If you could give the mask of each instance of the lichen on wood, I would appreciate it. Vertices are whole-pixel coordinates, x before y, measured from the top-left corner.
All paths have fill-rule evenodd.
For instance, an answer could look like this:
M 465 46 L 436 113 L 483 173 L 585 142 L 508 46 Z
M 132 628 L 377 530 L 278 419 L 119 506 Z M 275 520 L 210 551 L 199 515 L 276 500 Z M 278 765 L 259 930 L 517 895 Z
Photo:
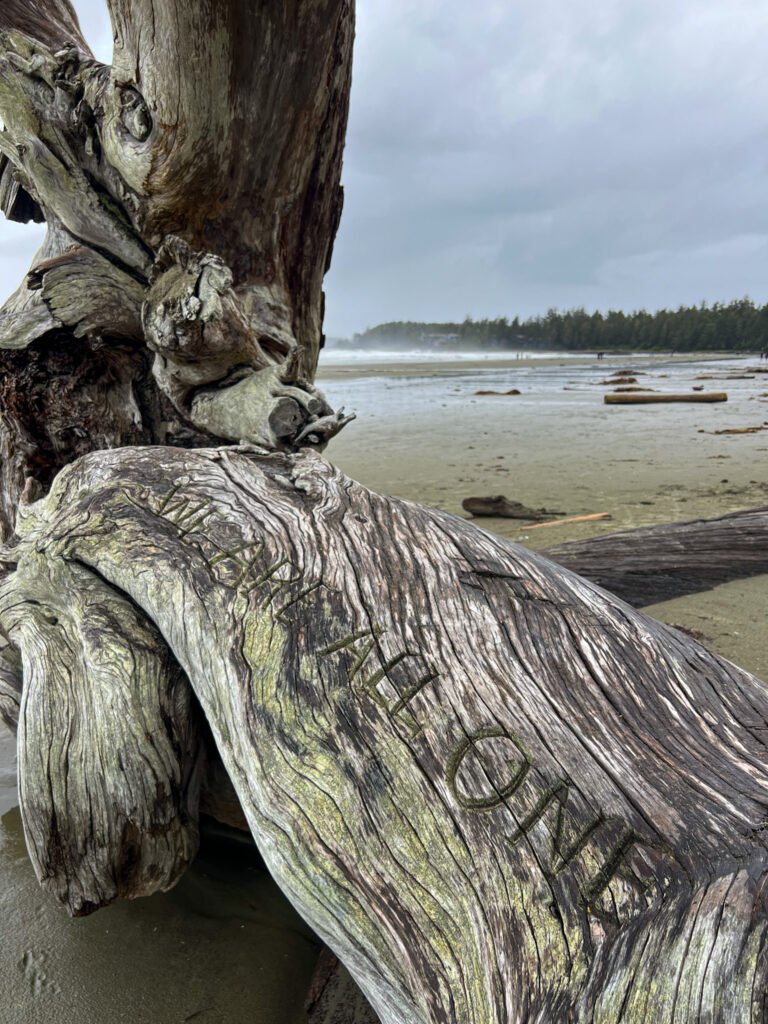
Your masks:
M 24 367 L 3 359 L 5 401 L 0 440 L 12 469 L 4 474 L 2 534 L 10 534 L 15 508 L 30 478 L 45 490 L 52 474 L 73 457 L 50 457 L 58 442 L 38 448 L 39 429 L 19 419 L 12 410 L 42 351 L 54 338 L 56 350 L 132 349 L 131 358 L 111 360 L 121 386 L 113 388 L 105 425 L 109 446 L 150 442 L 183 446 L 245 440 L 284 450 L 324 445 L 350 418 L 332 410 L 311 382 L 322 342 L 323 276 L 328 266 L 341 209 L 340 177 L 350 78 L 353 12 L 350 0 L 304 0 L 299 6 L 193 2 L 180 7 L 157 0 L 109 3 L 116 38 L 112 67 L 93 59 L 68 0 L 11 0 L 0 12 L 0 197 L 7 217 L 47 222 L 47 237 L 26 279 L 0 313 L 0 348 L 30 352 Z M 77 381 L 88 375 L 91 355 L 75 360 Z M 53 418 L 71 414 L 67 397 Z M 84 431 L 97 427 L 86 414 Z
M 147 617 L 178 663 L 202 708 L 260 850 L 288 897 L 352 972 L 384 1024 L 523 1021 L 744 1022 L 760 1019 L 766 967 L 763 886 L 768 861 L 764 826 L 768 784 L 764 761 L 768 692 L 759 681 L 554 564 L 444 514 L 371 494 L 314 456 L 265 455 L 248 449 L 189 452 L 149 448 L 88 456 L 58 476 L 49 497 L 28 507 L 19 521 L 18 570 L 4 586 L 1 607 L 13 609 L 40 574 L 26 552 L 49 567 L 74 566 Z M 98 903 L 98 894 L 80 874 L 64 879 L 55 862 L 47 864 L 52 888 Z M 4 612 L 4 628 L 23 655 L 30 641 Z M 21 752 L 32 793 L 41 785 L 35 761 Z M 124 814 L 118 788 L 108 814 Z M 77 776 L 77 760 L 61 761 Z M 43 610 L 52 598 L 36 591 Z

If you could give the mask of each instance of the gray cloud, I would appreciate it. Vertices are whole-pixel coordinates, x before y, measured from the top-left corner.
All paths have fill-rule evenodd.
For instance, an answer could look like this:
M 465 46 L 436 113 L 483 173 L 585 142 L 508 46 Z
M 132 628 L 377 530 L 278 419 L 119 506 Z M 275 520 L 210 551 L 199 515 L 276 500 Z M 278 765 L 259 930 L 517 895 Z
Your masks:
M 750 295 L 768 301 L 768 157 L 764 140 L 768 126 L 768 83 L 761 40 L 768 34 L 768 7 L 763 0 L 602 0 L 539 0 L 535 3 L 452 0 L 360 0 L 352 111 L 345 167 L 346 207 L 328 285 L 328 333 L 347 334 L 384 319 L 448 319 L 466 316 L 533 314 L 550 306 L 653 307 Z M 79 2 L 85 32 L 103 59 L 109 59 L 110 33 L 102 2 Z M 0 231 L 0 270 L 5 285 L 13 260 Z M 5 290 L 10 290 L 27 267 L 21 263 Z
M 403 2 L 372 0 L 361 8 L 346 168 L 347 205 L 328 287 L 328 331 L 345 333 L 386 318 L 430 319 L 539 312 L 551 305 L 649 307 L 736 297 L 748 292 L 761 301 L 768 299 L 768 236 L 766 148 L 768 82 L 758 41 L 768 27 L 768 10 L 763 2 L 655 2 L 552 0 L 522 5 L 431 0 L 416 14 Z

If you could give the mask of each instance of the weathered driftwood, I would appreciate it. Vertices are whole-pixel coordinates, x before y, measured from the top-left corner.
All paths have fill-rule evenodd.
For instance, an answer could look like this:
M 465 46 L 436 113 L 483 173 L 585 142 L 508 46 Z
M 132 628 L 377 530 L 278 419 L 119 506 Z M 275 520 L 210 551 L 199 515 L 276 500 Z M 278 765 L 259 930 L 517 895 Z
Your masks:
M 557 545 L 546 550 L 547 557 L 591 580 L 633 605 L 638 607 L 705 590 L 730 581 L 768 573 L 768 507 L 764 506 L 710 519 L 702 519 L 635 529 Z
M 242 809 L 265 859 L 287 895 L 349 969 L 386 1024 L 635 1024 L 754 1023 L 766 1019 L 766 692 L 763 684 L 552 564 L 448 516 L 372 495 L 299 448 L 320 447 L 343 425 L 311 383 L 322 338 L 323 284 L 341 208 L 340 172 L 351 68 L 353 0 L 108 0 L 116 39 L 112 68 L 93 60 L 68 0 L 3 0 L 0 17 L 0 203 L 14 220 L 46 220 L 47 238 L 28 276 L 0 314 L 0 531 L 10 542 L 0 558 L 0 713 L 18 725 L 21 805 L 30 853 L 41 882 L 75 913 L 172 885 L 196 851 L 199 807 L 230 819 Z M 332 967 L 311 1012 L 326 1019 L 344 983 Z M 202 448 L 241 438 L 287 454 Z
M 535 529 L 576 523 L 602 521 L 612 519 L 612 514 L 603 512 L 604 513 L 593 513 L 575 516 L 571 516 L 561 519 L 552 520 L 547 522 L 538 523 L 530 527 L 530 529 Z
M 192 0 L 181 5 L 162 0 L 108 0 L 116 41 L 112 68 L 93 60 L 68 0 L 4 0 L 0 16 L 0 202 L 7 217 L 47 222 L 47 236 L 28 276 L 0 313 L 0 459 L 0 538 L 9 536 L 20 495 L 44 492 L 59 469 L 90 449 L 152 443 L 191 446 L 243 439 L 282 449 L 323 445 L 345 422 L 310 384 L 322 342 L 323 276 L 328 267 L 342 204 L 340 172 L 348 105 L 353 27 L 353 0 L 284 0 L 280 3 Z
M 547 510 L 543 508 L 534 509 L 500 495 L 482 497 L 468 497 L 462 501 L 462 508 L 474 516 L 485 516 L 520 519 L 537 522 L 553 516 L 563 515 L 563 513 Z
M 194 846 L 196 764 L 184 689 L 172 667 L 178 662 L 204 713 L 264 858 L 289 898 L 349 968 L 385 1024 L 488 1024 L 564 1021 L 745 1024 L 765 1020 L 768 920 L 765 912 L 768 696 L 765 684 L 546 560 L 447 515 L 371 494 L 312 455 L 272 456 L 233 450 L 191 452 L 152 448 L 90 455 L 60 474 L 49 497 L 24 510 L 0 606 L 4 628 L 25 664 L 19 737 L 22 813 L 40 881 L 77 912 L 164 886 L 183 868 Z M 127 638 L 145 654 L 130 658 Z M 88 770 L 98 750 L 102 770 Z
M 677 393 L 650 393 L 626 394 L 613 392 L 604 396 L 604 404 L 649 404 L 694 402 L 695 403 L 717 403 L 727 401 L 728 396 L 725 392 Z
M 323 446 L 348 418 L 333 412 L 311 382 L 323 336 L 322 278 L 328 266 L 342 205 L 340 171 L 348 106 L 353 28 L 353 0 L 284 0 L 273 2 L 187 0 L 109 0 L 115 43 L 113 67 L 94 61 L 69 0 L 3 0 L 0 12 L 0 207 L 11 220 L 46 222 L 48 233 L 27 277 L 0 312 L 0 539 L 12 536 L 18 504 L 46 493 L 59 469 L 93 449 L 152 444 L 192 447 L 246 438 L 282 450 Z M 236 825 L 243 815 L 214 752 L 207 752 L 202 808 Z M 17 650 L 0 637 L 0 715 L 14 724 L 20 711 L 21 675 Z M 111 883 L 118 894 L 131 890 L 130 856 Z M 187 826 L 167 841 L 193 848 Z M 183 795 L 166 797 L 175 807 Z

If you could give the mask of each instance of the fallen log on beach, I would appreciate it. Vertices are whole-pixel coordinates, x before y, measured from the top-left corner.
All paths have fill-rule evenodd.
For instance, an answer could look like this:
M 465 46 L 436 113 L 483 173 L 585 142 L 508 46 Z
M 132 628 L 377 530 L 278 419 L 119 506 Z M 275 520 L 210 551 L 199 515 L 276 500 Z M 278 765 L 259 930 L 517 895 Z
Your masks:
M 710 589 L 722 583 L 768 573 L 768 505 L 719 517 L 642 528 L 607 534 L 594 538 L 567 542 L 547 549 L 544 553 L 556 562 L 598 584 L 634 606 L 639 607 Z
M 464 510 L 477 517 L 490 517 L 511 518 L 537 522 L 565 514 L 558 511 L 543 509 L 534 509 L 515 501 L 511 501 L 502 495 L 484 497 L 468 497 L 461 502 Z
M 727 393 L 722 392 L 682 393 L 658 393 L 626 394 L 613 392 L 605 395 L 604 400 L 605 404 L 654 404 L 680 402 L 714 403 L 727 401 Z
M 612 518 L 611 513 L 593 513 L 583 515 L 575 516 L 538 523 L 529 528 L 532 529 L 594 521 L 608 520 Z

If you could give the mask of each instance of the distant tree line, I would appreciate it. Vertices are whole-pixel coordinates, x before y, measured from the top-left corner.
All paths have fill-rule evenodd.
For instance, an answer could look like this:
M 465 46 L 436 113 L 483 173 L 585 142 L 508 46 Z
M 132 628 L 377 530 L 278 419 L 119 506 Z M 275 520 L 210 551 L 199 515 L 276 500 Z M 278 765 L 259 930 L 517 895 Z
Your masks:
M 547 349 L 585 351 L 615 350 L 680 352 L 710 350 L 739 351 L 762 351 L 768 349 L 768 305 L 757 306 L 749 297 L 726 304 L 718 302 L 651 313 L 643 310 L 627 313 L 616 311 L 588 313 L 582 308 L 565 311 L 551 309 L 544 315 L 522 320 L 518 317 L 475 320 L 468 316 L 462 323 L 389 322 L 354 335 L 351 344 L 357 348 L 395 347 L 464 348 L 516 350 L 523 349 Z

